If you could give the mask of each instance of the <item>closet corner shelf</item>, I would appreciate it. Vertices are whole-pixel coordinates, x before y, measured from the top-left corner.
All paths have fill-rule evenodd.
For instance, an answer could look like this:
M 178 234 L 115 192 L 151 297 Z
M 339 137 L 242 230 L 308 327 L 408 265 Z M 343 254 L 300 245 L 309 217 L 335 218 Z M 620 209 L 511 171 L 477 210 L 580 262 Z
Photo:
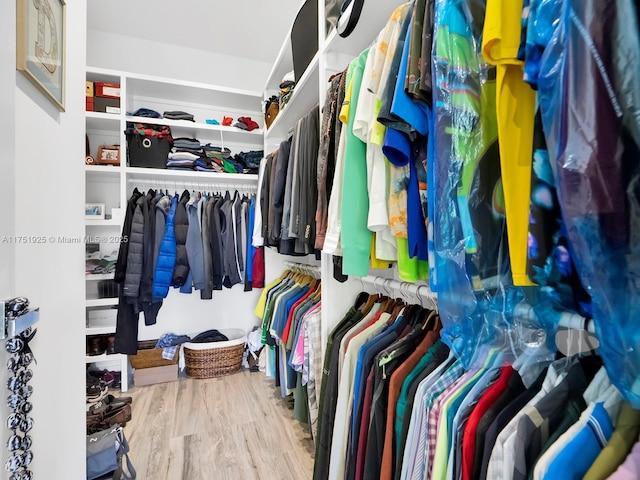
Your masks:
M 227 183 L 240 184 L 257 182 L 258 174 L 236 174 L 207 172 L 191 171 L 183 171 L 135 167 L 127 167 L 125 171 L 134 184 L 136 179 L 143 180 L 157 180 L 159 184 L 183 181 L 189 181 L 195 183 L 201 182 L 208 185 L 219 183 Z
M 86 327 L 85 331 L 86 335 L 101 335 L 114 334 L 116 329 L 115 325 L 111 326 L 95 327 Z M 91 358 L 96 358 L 92 356 L 91 356 Z M 114 355 L 110 355 L 110 357 L 112 356 Z
M 119 301 L 117 297 L 115 298 L 105 298 L 87 299 L 85 305 L 87 307 L 94 307 L 113 306 L 118 305 Z
M 319 78 L 318 73 L 320 52 L 316 52 L 316 54 L 296 85 L 292 96 L 289 101 L 279 113 L 265 134 L 265 139 L 268 144 L 277 142 L 285 139 L 290 129 L 295 126 L 296 122 L 310 111 L 319 102 Z
M 85 220 L 85 225 L 88 226 L 120 226 L 121 224 L 120 220 L 108 219 L 104 219 L 106 220 Z
M 337 31 L 334 27 L 322 44 L 320 49 L 323 54 L 333 54 L 344 55 L 352 59 L 359 55 L 366 47 L 372 44 L 376 36 L 384 27 L 393 12 L 402 2 L 376 2 L 374 7 L 372 3 L 370 8 L 363 8 L 357 25 L 348 38 L 343 38 L 338 35 Z M 347 68 L 346 64 L 340 68 Z
M 86 274 L 84 278 L 88 281 L 111 280 L 115 279 L 114 278 L 114 275 L 115 274 L 112 273 L 108 274 Z
M 288 32 L 272 68 L 267 80 L 265 89 L 267 92 L 278 90 L 284 76 L 293 70 L 293 62 L 291 46 L 291 33 Z
M 86 66 L 86 79 L 89 81 L 98 81 L 116 83 L 120 83 L 124 73 L 118 71 L 96 67 Z
M 262 138 L 263 133 L 262 129 L 255 129 L 251 131 L 247 131 L 236 127 L 231 126 L 213 125 L 193 122 L 182 120 L 173 120 L 162 118 L 153 118 L 130 116 L 125 118 L 129 122 L 147 123 L 157 125 L 166 125 L 170 127 L 174 133 L 182 131 L 209 141 L 217 141 L 218 139 L 214 139 L 209 136 L 212 132 L 218 132 L 222 139 L 226 142 L 248 142 L 259 143 Z M 174 136 L 180 136 L 180 134 Z
M 85 112 L 86 118 L 86 127 L 88 131 L 97 130 L 119 130 L 121 116 L 118 114 L 114 114 L 88 111 Z
M 85 172 L 88 180 L 95 182 L 116 182 L 120 180 L 121 167 L 117 166 L 95 165 L 85 165 Z
M 90 363 L 106 361 L 113 360 L 117 361 L 121 361 L 123 354 L 116 353 L 114 354 L 104 354 L 93 356 L 85 355 L 85 363 Z

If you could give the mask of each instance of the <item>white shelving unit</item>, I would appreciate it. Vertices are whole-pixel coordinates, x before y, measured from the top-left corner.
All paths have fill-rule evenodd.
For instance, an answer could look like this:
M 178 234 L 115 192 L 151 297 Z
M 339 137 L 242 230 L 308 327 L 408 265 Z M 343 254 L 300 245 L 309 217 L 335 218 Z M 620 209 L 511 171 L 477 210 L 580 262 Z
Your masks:
M 92 156 L 96 159 L 99 146 L 103 144 L 121 145 L 120 166 L 85 165 L 86 203 L 105 203 L 105 212 L 108 216 L 113 208 L 120 208 L 124 217 L 129 197 L 134 187 L 144 190 L 151 188 L 162 188 L 177 192 L 201 188 L 205 190 L 236 189 L 248 193 L 256 191 L 258 175 L 254 174 L 234 174 L 145 168 L 128 166 L 125 130 L 128 122 L 167 125 L 171 128 L 173 138 L 183 137 L 196 138 L 203 144 L 210 143 L 217 146 L 229 148 L 233 154 L 263 149 L 263 116 L 261 112 L 261 92 L 257 92 L 111 70 L 89 67 L 86 75 L 87 81 L 102 81 L 120 84 L 121 114 L 86 112 L 86 130 L 89 138 Z M 114 334 L 116 327 L 113 314 L 107 315 L 111 320 L 97 324 L 88 322 L 89 310 L 109 310 L 118 305 L 118 298 L 98 298 L 98 282 L 114 279 L 111 275 L 87 275 L 85 301 L 87 320 L 86 336 Z M 118 239 L 121 234 L 123 218 L 99 220 L 86 220 L 86 238 Z M 189 311 L 220 308 L 219 301 L 193 306 L 194 295 L 177 297 L 172 292 L 162 311 L 177 311 Z M 159 119 L 132 115 L 141 107 L 161 112 L 179 110 L 194 114 L 195 122 L 181 120 Z M 85 357 L 86 363 L 105 362 L 119 362 L 122 374 L 122 392 L 128 389 L 129 362 L 127 355 L 104 355 Z M 225 116 L 233 118 L 233 124 L 240 117 L 247 116 L 259 124 L 259 128 L 249 131 L 235 127 L 221 125 Z M 202 325 L 202 317 L 216 318 L 215 311 L 196 313 L 197 326 L 185 326 L 184 333 L 191 333 Z M 159 338 L 157 330 L 140 327 L 140 339 Z M 112 254 L 118 251 L 119 243 L 100 244 L 101 254 Z M 248 302 L 243 316 L 250 319 L 252 302 Z M 175 331 L 175 324 L 162 333 Z M 219 124 L 206 123 L 212 119 L 218 120 Z
M 88 281 L 108 280 L 112 280 L 114 279 L 114 275 L 113 273 L 111 274 L 87 274 L 84 278 Z
M 90 298 L 86 300 L 86 307 L 102 307 L 113 306 L 118 305 L 118 298 Z M 113 327 L 115 330 L 115 325 Z
M 340 37 L 334 29 L 327 35 L 325 31 L 325 6 L 323 2 L 318 2 L 318 21 L 319 49 L 300 78 L 289 101 L 264 133 L 264 149 L 266 154 L 275 150 L 281 142 L 289 136 L 299 119 L 305 115 L 317 104 L 323 107 L 330 76 L 346 69 L 350 61 L 356 57 L 368 46 L 372 44 L 390 17 L 396 7 L 402 4 L 402 0 L 384 0 L 382 1 L 365 3 L 359 21 L 353 32 L 346 38 Z M 322 315 L 322 346 L 326 345 L 328 334 L 363 286 L 357 279 L 350 278 L 346 283 L 339 283 L 333 279 L 333 265 L 331 255 L 323 254 L 321 259 L 322 295 L 332 301 L 323 302 Z M 274 65 L 269 75 L 263 91 L 264 100 L 279 92 L 279 85 L 286 74 L 293 70 L 291 30 L 286 35 Z M 267 254 L 267 262 L 272 262 L 267 268 L 279 273 L 286 268 L 285 257 L 270 251 Z M 308 263 L 307 259 L 292 259 L 297 262 Z

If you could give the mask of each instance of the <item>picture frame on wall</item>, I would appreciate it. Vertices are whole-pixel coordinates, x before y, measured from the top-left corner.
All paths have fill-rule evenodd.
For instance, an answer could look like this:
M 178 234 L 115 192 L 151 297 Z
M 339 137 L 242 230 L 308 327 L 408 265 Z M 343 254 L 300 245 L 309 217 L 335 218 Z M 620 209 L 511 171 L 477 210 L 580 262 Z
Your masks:
M 105 220 L 105 204 L 99 203 L 85 203 L 85 219 L 90 220 Z
M 65 53 L 66 42 L 65 36 L 66 24 L 65 15 L 66 6 L 64 0 L 17 0 L 16 30 L 17 34 L 16 68 L 24 74 L 60 111 L 65 112 L 65 66 L 66 62 Z

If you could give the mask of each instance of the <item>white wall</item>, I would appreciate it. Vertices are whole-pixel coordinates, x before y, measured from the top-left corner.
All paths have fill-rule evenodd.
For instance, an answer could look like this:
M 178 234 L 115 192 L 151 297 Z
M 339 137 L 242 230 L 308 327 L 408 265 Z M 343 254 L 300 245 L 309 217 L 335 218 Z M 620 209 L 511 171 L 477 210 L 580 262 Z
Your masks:
M 38 364 L 32 366 L 34 393 L 32 397 L 34 425 L 32 432 L 34 458 L 32 469 L 36 478 L 56 480 L 85 478 L 85 411 L 84 316 L 84 246 L 80 244 L 61 245 L 48 241 L 42 245 L 16 245 L 15 250 L 15 272 L 14 293 L 28 297 L 41 312 L 37 336 L 31 344 Z M 14 169 L 15 191 L 8 203 L 3 203 L 3 210 L 13 210 L 15 217 L 15 235 L 59 236 L 83 236 L 84 172 L 82 167 L 84 152 L 84 107 L 86 4 L 85 0 L 66 0 L 66 38 L 66 113 L 61 113 L 19 72 L 12 73 L 15 63 L 2 56 L 2 69 L 11 70 L 14 84 L 11 90 L 15 100 L 15 159 L 8 168 L 2 161 L 2 169 Z M 4 22 L 15 18 L 15 2 L 2 2 L 0 18 Z M 3 28 L 5 40 L 13 38 L 10 28 Z M 6 358 L 0 358 L 0 365 L 4 365 Z M 4 439 L 9 434 L 3 429 Z
M 15 196 L 14 176 L 15 130 L 13 119 L 15 111 L 15 76 L 14 72 L 15 64 L 15 2 L 0 2 L 0 30 L 3 34 L 4 38 L 0 45 L 0 65 L 4 73 L 0 74 L 0 109 L 3 113 L 0 123 L 0 140 L 5 158 L 0 163 L 0 200 L 2 207 L 0 211 L 0 299 L 7 299 L 16 295 L 13 283 L 14 277 L 14 246 L 2 240 L 15 234 L 14 220 L 15 216 L 14 208 Z M 8 374 L 6 368 L 0 368 L 0 386 L 6 385 Z M 3 400 L 0 404 L 0 419 L 6 418 L 9 409 Z M 0 353 L 0 366 L 6 362 L 6 355 L 1 348 Z M 0 472 L 0 478 L 5 479 L 7 475 L 3 468 Z M 7 429 L 2 427 L 2 436 L 6 439 Z M 4 462 L 6 454 L 0 457 L 0 462 Z M 4 440 L 0 440 L 0 445 L 4 445 Z
M 176 289 L 172 289 L 164 301 L 155 325 L 147 327 L 144 323 L 144 315 L 140 316 L 138 339 L 140 340 L 157 339 L 167 333 L 185 334 L 189 335 L 199 333 L 211 329 L 240 329 L 246 332 L 250 331 L 261 321 L 252 313 L 262 290 L 257 288 L 250 292 L 244 292 L 242 283 L 235 286 L 230 290 L 225 288 L 221 291 L 214 291 L 212 300 L 201 300 L 199 291 L 191 294 L 182 294 Z
M 14 211 L 13 207 L 15 195 L 14 176 L 15 130 L 13 119 L 15 108 L 15 77 L 14 73 L 15 59 L 15 2 L 1 2 L 0 7 L 0 29 L 3 33 L 4 38 L 0 45 L 0 66 L 10 74 L 0 74 L 0 109 L 3 113 L 0 123 L 0 141 L 5 159 L 0 162 L 0 195 L 2 207 L 0 211 L 0 299 L 5 299 L 14 295 L 14 291 L 12 282 L 14 274 L 14 250 L 13 245 L 2 240 L 14 235 Z M 0 402 L 0 417 L 2 417 L 4 404 Z M 5 383 L 1 380 L 0 385 Z
M 271 68 L 270 63 L 229 56 L 206 51 L 206 44 L 202 50 L 182 47 L 170 44 L 171 38 L 167 38 L 168 44 L 95 30 L 87 30 L 87 65 L 97 67 L 168 78 L 226 86 L 261 92 Z M 253 41 L 259 41 L 258 35 Z M 247 41 L 245 38 L 237 41 Z

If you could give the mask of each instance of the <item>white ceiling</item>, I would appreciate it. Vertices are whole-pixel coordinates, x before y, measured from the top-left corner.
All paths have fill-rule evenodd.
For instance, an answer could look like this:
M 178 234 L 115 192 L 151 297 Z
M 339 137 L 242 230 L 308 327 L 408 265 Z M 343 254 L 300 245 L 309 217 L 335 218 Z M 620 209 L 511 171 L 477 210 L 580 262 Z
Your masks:
M 272 63 L 276 56 L 301 4 L 301 0 L 112 0 L 105 1 L 93 0 L 88 2 L 88 28 L 120 35 L 124 35 L 201 50 Z

